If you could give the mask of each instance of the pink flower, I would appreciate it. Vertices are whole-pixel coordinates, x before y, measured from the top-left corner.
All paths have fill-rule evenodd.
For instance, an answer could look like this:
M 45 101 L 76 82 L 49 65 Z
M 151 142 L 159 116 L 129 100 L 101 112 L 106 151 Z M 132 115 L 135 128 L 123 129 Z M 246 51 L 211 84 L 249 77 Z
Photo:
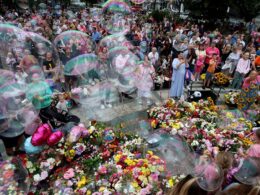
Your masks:
M 45 180 L 48 176 L 48 172 L 47 171 L 43 171 L 41 174 L 41 180 Z
M 100 174 L 106 174 L 107 172 L 107 168 L 105 166 L 101 166 L 98 171 Z
M 155 182 L 159 181 L 158 180 L 158 174 L 154 173 L 153 173 L 150 175 L 152 180 Z
M 75 174 L 73 169 L 71 168 L 69 169 L 65 172 L 65 173 L 63 177 L 65 178 L 63 179 L 69 179 L 73 177 L 74 177 Z

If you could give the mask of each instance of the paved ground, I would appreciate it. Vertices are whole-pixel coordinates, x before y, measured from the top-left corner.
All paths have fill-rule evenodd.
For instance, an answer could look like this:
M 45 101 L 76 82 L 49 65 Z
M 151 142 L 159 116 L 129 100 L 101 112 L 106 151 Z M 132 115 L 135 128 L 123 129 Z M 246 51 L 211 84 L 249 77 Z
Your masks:
M 132 100 L 126 99 L 124 99 L 123 102 L 119 103 L 119 102 L 115 103 L 112 108 L 107 108 L 103 110 L 99 107 L 90 109 L 88 107 L 80 106 L 76 109 L 73 109 L 71 112 L 76 115 L 80 117 L 82 122 L 87 123 L 90 121 L 88 120 L 94 119 L 98 121 L 106 122 L 110 122 L 121 117 L 123 119 L 127 120 L 127 117 L 131 115 L 131 113 L 137 113 L 141 111 L 145 111 L 150 107 L 144 103 L 143 105 L 138 104 L 137 100 L 133 99 Z M 153 105 L 161 105 L 169 96 L 169 90 L 165 90 L 153 91 Z M 218 94 L 219 92 L 219 97 L 217 101 L 219 105 L 223 104 L 223 95 L 231 90 L 229 89 L 224 89 L 214 88 L 214 92 Z M 210 89 L 202 89 L 202 82 L 198 82 L 192 85 L 192 91 L 210 91 Z M 185 89 L 185 93 L 184 98 L 187 99 L 188 95 L 188 89 Z

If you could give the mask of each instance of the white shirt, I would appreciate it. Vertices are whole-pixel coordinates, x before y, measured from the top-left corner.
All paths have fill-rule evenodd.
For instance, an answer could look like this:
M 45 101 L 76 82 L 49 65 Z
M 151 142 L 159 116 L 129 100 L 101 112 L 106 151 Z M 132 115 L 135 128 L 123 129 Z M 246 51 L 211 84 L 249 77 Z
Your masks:
M 159 58 L 159 56 L 158 52 L 154 53 L 154 55 L 151 51 L 148 55 L 148 59 L 151 61 L 152 65 L 155 65 Z
M 61 102 L 59 101 L 56 106 L 56 107 L 58 110 L 59 111 L 64 111 L 68 112 L 67 103 L 67 101 L 63 100 L 65 101 Z

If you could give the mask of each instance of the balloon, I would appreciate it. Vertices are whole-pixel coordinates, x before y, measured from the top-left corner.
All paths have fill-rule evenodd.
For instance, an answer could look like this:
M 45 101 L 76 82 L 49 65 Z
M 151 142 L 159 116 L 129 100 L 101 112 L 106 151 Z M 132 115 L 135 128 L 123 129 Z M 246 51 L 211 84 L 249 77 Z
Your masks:
M 56 145 L 62 138 L 63 137 L 63 133 L 61 131 L 57 131 L 53 133 L 52 133 L 48 139 L 47 140 L 47 144 L 50 146 Z
M 44 124 L 42 125 L 36 129 L 36 130 L 32 136 L 32 145 L 37 146 L 39 146 L 45 144 L 47 140 L 52 133 L 50 128 L 48 124 Z
M 25 151 L 27 154 L 37 154 L 39 153 L 44 149 L 43 146 L 35 146 L 31 144 L 31 142 L 32 136 L 28 137 L 25 141 L 24 145 Z

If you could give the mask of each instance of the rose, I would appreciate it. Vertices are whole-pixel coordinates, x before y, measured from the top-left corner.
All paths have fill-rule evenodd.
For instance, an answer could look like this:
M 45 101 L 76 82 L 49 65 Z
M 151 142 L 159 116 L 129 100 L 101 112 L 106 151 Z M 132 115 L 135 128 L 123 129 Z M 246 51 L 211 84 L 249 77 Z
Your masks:
M 68 169 L 65 173 L 63 177 L 65 178 L 63 179 L 69 179 L 75 176 L 75 174 L 73 168 L 69 168 L 71 169 Z

